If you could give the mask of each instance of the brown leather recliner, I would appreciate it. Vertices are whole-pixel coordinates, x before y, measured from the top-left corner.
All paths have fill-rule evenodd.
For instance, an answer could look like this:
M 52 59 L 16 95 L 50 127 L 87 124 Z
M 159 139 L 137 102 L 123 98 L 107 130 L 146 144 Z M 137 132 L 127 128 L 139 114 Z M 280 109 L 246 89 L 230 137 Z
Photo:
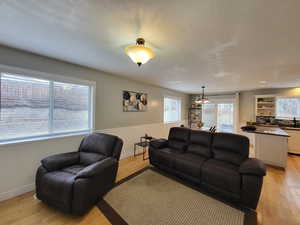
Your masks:
M 115 182 L 118 166 L 118 162 L 123 144 L 122 140 L 116 136 L 100 133 L 93 133 L 85 137 L 80 144 L 79 151 L 66 153 L 50 156 L 42 160 L 41 165 L 38 169 L 36 176 L 36 195 L 38 199 L 49 205 L 67 213 L 82 215 L 88 211 L 98 200 L 112 188 Z

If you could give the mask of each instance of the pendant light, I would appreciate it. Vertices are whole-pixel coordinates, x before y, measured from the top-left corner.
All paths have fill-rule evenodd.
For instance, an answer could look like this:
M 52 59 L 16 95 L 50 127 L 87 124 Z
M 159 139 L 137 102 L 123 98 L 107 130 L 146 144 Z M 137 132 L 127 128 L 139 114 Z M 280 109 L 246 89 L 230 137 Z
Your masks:
M 154 58 L 155 54 L 153 50 L 150 48 L 145 46 L 145 40 L 142 38 L 138 38 L 136 41 L 136 45 L 131 45 L 127 47 L 126 47 L 125 51 L 127 55 L 131 58 L 131 60 L 139 66 L 146 63 L 151 59 Z
M 202 94 L 201 99 L 199 96 L 195 101 L 195 103 L 198 104 L 205 104 L 209 103 L 209 101 L 207 97 L 206 98 L 204 92 L 205 86 L 202 86 Z

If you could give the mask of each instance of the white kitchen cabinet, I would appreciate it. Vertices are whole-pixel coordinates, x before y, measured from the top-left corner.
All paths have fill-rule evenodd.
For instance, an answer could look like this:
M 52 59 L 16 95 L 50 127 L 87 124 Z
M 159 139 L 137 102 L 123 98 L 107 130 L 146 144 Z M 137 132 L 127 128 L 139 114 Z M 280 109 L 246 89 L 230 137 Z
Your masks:
M 288 152 L 291 153 L 295 153 L 300 155 L 300 130 L 286 130 L 286 131 L 289 135 L 290 136 L 288 140 Z
M 285 168 L 287 163 L 288 141 L 288 137 L 286 136 L 269 135 L 265 134 L 255 133 L 255 158 L 257 158 L 261 160 L 265 163 L 269 165 L 277 166 L 278 167 Z

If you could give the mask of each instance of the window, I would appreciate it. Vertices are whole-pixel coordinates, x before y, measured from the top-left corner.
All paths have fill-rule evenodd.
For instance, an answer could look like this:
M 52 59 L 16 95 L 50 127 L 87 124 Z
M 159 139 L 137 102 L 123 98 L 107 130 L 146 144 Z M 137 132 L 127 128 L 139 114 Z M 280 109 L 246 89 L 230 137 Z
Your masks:
M 0 142 L 5 142 L 40 137 L 45 137 L 66 134 L 86 132 L 92 129 L 92 86 L 86 85 L 58 82 L 50 80 L 33 78 L 25 76 L 15 75 L 1 72 L 0 77 L 1 86 L 0 93 Z
M 279 119 L 287 120 L 291 120 L 295 117 L 298 121 L 300 118 L 300 98 L 292 97 L 277 97 L 276 102 L 276 118 Z
M 177 98 L 171 97 L 165 97 L 164 100 L 164 123 L 166 123 L 177 122 L 181 120 L 181 100 Z

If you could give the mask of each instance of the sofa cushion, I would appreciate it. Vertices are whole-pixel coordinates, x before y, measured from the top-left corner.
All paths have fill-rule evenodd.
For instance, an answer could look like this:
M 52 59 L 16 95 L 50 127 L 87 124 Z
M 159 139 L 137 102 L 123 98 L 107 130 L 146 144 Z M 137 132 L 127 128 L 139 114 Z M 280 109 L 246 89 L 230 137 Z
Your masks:
M 178 150 L 182 152 L 186 150 L 186 149 L 190 134 L 190 129 L 186 128 L 178 127 L 174 127 L 170 129 L 168 140 L 168 146 L 171 148 Z
M 181 127 L 172 127 L 170 130 L 168 139 L 171 140 L 169 139 L 176 140 L 186 142 L 188 141 L 190 134 L 190 129 Z
M 174 162 L 174 168 L 179 171 L 186 174 L 200 179 L 201 173 L 201 168 L 203 164 L 207 159 L 197 154 L 189 153 L 186 153 L 182 154 L 177 154 L 176 158 Z
M 92 133 L 94 134 L 90 134 L 83 139 L 80 145 L 79 151 L 82 152 L 86 152 L 99 153 L 106 156 L 112 156 L 113 150 L 113 148 L 118 137 L 111 135 L 99 133 Z
M 75 175 L 79 172 L 85 168 L 85 166 L 81 165 L 72 165 L 74 166 L 67 167 L 62 169 L 61 171 L 69 173 Z
M 169 140 L 168 143 L 168 147 L 179 151 L 182 152 L 184 152 L 185 151 L 187 147 L 187 143 L 182 141 L 174 140 Z
M 203 163 L 202 170 L 202 182 L 212 185 L 216 187 L 227 191 L 230 192 L 238 194 L 240 193 L 241 183 L 241 177 L 238 171 L 239 167 L 232 164 L 226 162 L 213 159 L 211 159 Z
M 212 138 L 213 136 L 211 132 L 203 131 L 196 131 L 192 130 L 190 135 L 190 139 L 189 144 L 187 148 L 187 152 L 188 152 L 200 155 L 204 157 L 210 158 L 212 155 L 211 148 Z
M 174 162 L 177 154 L 179 154 L 178 151 L 175 150 L 170 148 L 165 148 L 161 149 L 157 149 L 152 151 L 152 152 L 154 155 L 155 159 L 158 163 L 168 167 L 171 168 L 172 168 Z
M 151 146 L 157 149 L 162 148 L 168 147 L 168 140 L 164 139 L 155 139 L 150 141 L 150 146 Z
M 80 152 L 80 164 L 87 166 L 88 165 L 95 163 L 95 162 L 103 160 L 103 159 L 107 157 L 101 154 L 88 152 Z
M 229 133 L 215 133 L 214 136 L 213 140 L 212 147 L 213 154 L 215 159 L 232 163 L 232 164 L 239 165 L 248 158 L 249 152 L 249 140 L 247 137 L 240 135 Z

